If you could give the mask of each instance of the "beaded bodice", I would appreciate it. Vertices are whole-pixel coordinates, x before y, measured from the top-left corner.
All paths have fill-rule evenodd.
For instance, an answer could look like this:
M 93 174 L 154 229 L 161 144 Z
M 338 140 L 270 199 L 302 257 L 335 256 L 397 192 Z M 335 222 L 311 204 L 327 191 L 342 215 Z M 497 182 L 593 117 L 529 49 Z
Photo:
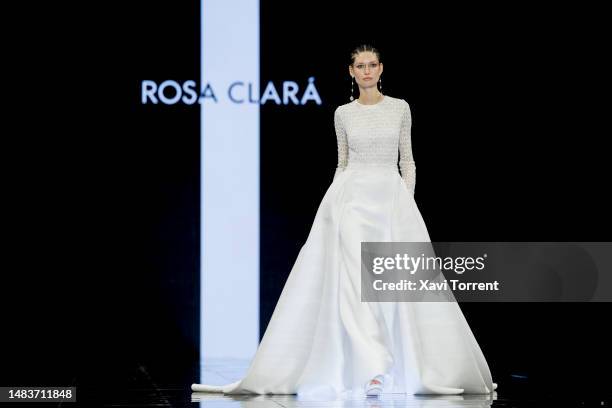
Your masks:
M 356 100 L 346 104 L 338 106 L 334 115 L 334 120 L 338 149 L 338 162 L 334 179 L 349 165 L 397 166 L 399 153 L 399 167 L 401 176 L 409 190 L 414 194 L 415 186 L 416 170 L 411 148 L 411 112 L 408 104 L 405 100 L 384 95 L 383 99 L 376 104 L 368 105 L 362 104 Z

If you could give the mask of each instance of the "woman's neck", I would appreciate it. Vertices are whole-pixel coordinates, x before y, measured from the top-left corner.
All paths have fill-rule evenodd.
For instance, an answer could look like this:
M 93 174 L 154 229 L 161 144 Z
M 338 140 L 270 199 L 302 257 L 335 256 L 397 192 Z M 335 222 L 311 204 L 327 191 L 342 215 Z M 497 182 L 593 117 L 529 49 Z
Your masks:
M 375 104 L 381 101 L 383 97 L 383 95 L 380 91 L 376 90 L 375 91 L 369 92 L 364 92 L 360 93 L 358 100 L 362 105 L 370 105 Z

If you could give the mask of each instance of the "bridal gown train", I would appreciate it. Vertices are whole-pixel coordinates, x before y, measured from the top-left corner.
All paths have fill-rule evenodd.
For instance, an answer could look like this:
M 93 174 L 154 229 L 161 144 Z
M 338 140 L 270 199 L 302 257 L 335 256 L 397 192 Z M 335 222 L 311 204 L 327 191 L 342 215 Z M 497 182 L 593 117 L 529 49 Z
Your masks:
M 379 103 L 365 106 L 356 100 L 336 108 L 334 118 L 338 147 L 338 165 L 334 177 L 319 206 L 309 234 L 295 261 L 264 335 L 245 375 L 241 380 L 227 385 L 192 384 L 192 391 L 232 394 L 296 394 L 303 395 L 364 393 L 364 384 L 379 373 L 384 375 L 384 392 L 414 394 L 488 394 L 497 388 L 482 352 L 458 304 L 454 302 L 360 302 L 360 254 L 362 241 L 430 242 L 428 231 L 413 196 L 416 170 L 411 147 L 411 110 L 405 100 L 385 95 Z

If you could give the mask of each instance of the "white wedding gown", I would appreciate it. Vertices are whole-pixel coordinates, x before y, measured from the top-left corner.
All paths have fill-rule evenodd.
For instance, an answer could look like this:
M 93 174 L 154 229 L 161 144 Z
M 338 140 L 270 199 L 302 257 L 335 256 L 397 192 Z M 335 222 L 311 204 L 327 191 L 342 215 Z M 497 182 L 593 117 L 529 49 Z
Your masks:
M 364 394 L 364 385 L 377 374 L 385 374 L 384 392 L 415 394 L 488 394 L 497 388 L 482 352 L 457 303 L 453 302 L 360 302 L 361 241 L 430 242 L 428 231 L 413 196 L 415 185 L 415 168 L 411 144 L 411 111 L 405 100 L 385 95 L 381 101 L 372 105 L 363 105 L 355 100 L 337 108 L 334 117 L 338 148 L 338 164 L 333 181 L 322 199 L 306 242 L 300 250 L 257 351 L 244 377 L 237 382 L 225 385 L 192 384 L 192 390 L 198 392 L 319 395 Z M 398 150 L 401 175 L 397 172 Z

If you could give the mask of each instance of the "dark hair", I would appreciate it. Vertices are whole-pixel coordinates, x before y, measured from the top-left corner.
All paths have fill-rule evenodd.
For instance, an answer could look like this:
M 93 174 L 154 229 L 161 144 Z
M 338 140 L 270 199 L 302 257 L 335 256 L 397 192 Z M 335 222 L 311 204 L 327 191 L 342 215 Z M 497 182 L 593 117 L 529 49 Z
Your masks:
M 379 50 L 372 45 L 370 44 L 362 44 L 358 46 L 351 52 L 350 57 L 351 61 L 349 65 L 350 65 L 354 64 L 355 60 L 359 53 L 364 52 L 370 52 L 375 53 L 380 63 L 381 61 L 382 63 L 381 56 Z

